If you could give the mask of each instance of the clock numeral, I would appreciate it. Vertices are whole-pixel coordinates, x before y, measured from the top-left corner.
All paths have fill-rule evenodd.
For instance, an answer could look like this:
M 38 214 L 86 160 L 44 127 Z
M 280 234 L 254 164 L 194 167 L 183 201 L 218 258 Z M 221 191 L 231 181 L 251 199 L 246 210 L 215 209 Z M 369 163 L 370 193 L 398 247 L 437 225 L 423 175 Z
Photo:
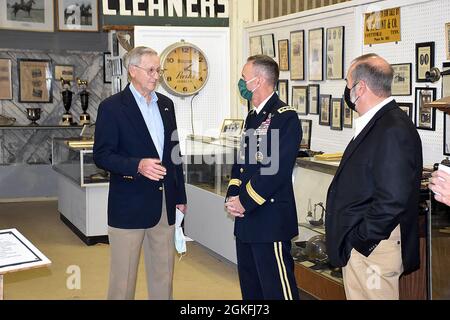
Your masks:
M 166 60 L 170 63 L 173 63 L 174 61 L 174 59 L 173 58 L 169 58 Z
M 190 49 L 191 48 L 185 47 L 183 49 L 182 47 L 182 52 L 185 53 L 189 53 Z
M 170 82 L 172 81 L 172 77 L 170 75 L 168 78 L 167 76 L 167 81 Z
M 188 88 L 187 87 L 183 87 L 183 92 L 187 92 L 188 90 Z
M 199 61 L 200 63 L 204 62 L 204 61 L 203 57 L 199 57 Z
M 199 81 L 202 81 L 203 83 L 203 77 L 201 77 L 200 76 Z

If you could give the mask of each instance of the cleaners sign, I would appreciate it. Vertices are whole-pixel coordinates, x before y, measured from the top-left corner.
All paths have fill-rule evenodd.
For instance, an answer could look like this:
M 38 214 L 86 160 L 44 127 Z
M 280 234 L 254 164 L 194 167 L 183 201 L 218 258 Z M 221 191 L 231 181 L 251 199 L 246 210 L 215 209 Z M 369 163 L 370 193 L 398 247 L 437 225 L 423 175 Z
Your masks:
M 226 27 L 229 23 L 229 5 L 228 0 L 102 0 L 103 14 L 103 25 L 127 25 L 166 26 L 183 26 Z
M 401 40 L 400 25 L 400 8 L 398 7 L 370 13 L 365 13 L 364 26 L 364 44 L 366 45 L 383 43 L 390 42 L 396 42 Z

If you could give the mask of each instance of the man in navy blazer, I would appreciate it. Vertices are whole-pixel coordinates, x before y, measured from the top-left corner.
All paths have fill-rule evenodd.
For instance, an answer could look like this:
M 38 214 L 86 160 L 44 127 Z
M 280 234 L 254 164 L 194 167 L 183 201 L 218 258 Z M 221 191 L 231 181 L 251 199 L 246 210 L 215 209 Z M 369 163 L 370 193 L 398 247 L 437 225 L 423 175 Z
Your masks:
M 125 61 L 131 83 L 122 91 L 104 100 L 99 106 L 96 124 L 94 151 L 94 160 L 97 166 L 110 172 L 110 179 L 108 203 L 108 232 L 111 251 L 111 263 L 108 299 L 134 299 L 137 273 L 142 243 L 144 247 L 149 299 L 171 299 L 174 261 L 174 228 L 176 207 L 184 213 L 186 209 L 186 197 L 174 107 L 173 102 L 167 97 L 155 91 L 161 72 L 159 57 L 154 50 L 144 47 L 136 47 L 127 54 Z
M 399 278 L 401 274 L 413 271 L 419 267 L 418 207 L 422 165 L 422 150 L 420 138 L 414 125 L 410 119 L 397 105 L 391 94 L 393 71 L 389 63 L 377 55 L 369 54 L 355 59 L 349 69 L 344 97 L 349 107 L 357 111 L 361 117 L 355 119 L 355 134 L 345 151 L 339 167 L 328 190 L 326 216 L 326 237 L 327 251 L 331 264 L 343 268 L 343 279 L 347 299 L 399 299 Z

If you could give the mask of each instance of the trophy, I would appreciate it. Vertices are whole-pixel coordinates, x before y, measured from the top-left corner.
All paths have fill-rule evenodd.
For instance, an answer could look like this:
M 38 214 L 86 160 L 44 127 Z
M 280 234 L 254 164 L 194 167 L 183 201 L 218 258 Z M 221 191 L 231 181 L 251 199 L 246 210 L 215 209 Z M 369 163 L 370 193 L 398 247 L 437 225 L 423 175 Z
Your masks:
M 26 112 L 27 118 L 31 121 L 33 121 L 28 125 L 32 126 L 36 126 L 39 125 L 36 121 L 40 119 L 41 112 L 41 108 L 26 108 Z
M 69 90 L 70 86 L 70 80 L 65 80 L 61 77 L 61 83 L 64 90 L 61 92 L 62 96 L 63 105 L 66 111 L 63 115 L 60 125 L 67 126 L 73 125 L 73 117 L 71 113 L 69 112 L 71 105 L 73 92 Z
M 83 112 L 80 116 L 80 125 L 86 125 L 91 123 L 90 119 L 90 115 L 85 111 L 88 109 L 89 94 L 86 90 L 88 84 L 88 80 L 81 80 L 77 77 L 77 82 L 78 86 L 83 90 L 80 93 L 81 109 L 82 107 Z

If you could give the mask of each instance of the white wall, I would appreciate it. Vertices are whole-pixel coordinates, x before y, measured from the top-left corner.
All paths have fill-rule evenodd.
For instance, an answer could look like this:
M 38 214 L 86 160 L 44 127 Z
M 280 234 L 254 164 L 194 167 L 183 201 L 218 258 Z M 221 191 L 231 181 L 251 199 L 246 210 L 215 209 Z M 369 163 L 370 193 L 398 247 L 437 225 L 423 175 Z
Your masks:
M 338 26 L 345 26 L 345 54 L 344 65 L 345 73 L 352 60 L 359 55 L 370 52 L 375 52 L 386 58 L 391 63 L 412 63 L 412 96 L 395 97 L 397 101 L 406 102 L 414 102 L 414 88 L 427 85 L 437 88 L 437 98 L 441 98 L 441 81 L 436 84 L 424 83 L 415 83 L 415 43 L 435 41 L 435 66 L 442 68 L 442 63 L 445 59 L 445 45 L 444 24 L 450 21 L 450 0 L 399 0 L 369 1 L 357 0 L 349 2 L 303 12 L 251 24 L 246 27 L 244 55 L 249 55 L 248 40 L 251 36 L 274 33 L 276 50 L 276 62 L 279 58 L 277 44 L 279 39 L 289 39 L 290 31 L 305 30 L 305 44 L 308 40 L 308 30 L 323 27 L 325 34 L 327 28 Z M 401 7 L 401 41 L 397 44 L 393 43 L 374 45 L 370 47 L 363 45 L 363 13 L 394 7 Z M 299 116 L 313 121 L 311 149 L 327 152 L 343 151 L 353 135 L 353 129 L 344 128 L 343 131 L 335 131 L 325 126 L 318 125 L 318 115 Z M 422 140 L 424 164 L 429 165 L 442 160 L 443 156 L 443 116 L 441 111 L 436 111 L 436 131 L 418 130 Z M 289 79 L 289 100 L 292 96 L 291 89 L 293 85 L 305 85 L 313 83 L 320 83 L 320 94 L 330 94 L 335 98 L 341 98 L 345 85 L 345 80 L 303 81 L 291 81 L 289 72 L 281 72 L 280 79 Z M 308 46 L 305 45 L 305 64 L 308 60 Z M 306 65 L 304 74 L 308 75 L 308 66 Z
M 152 48 L 160 54 L 169 46 L 174 43 L 184 40 L 198 46 L 205 54 L 209 63 L 209 78 L 207 84 L 193 100 L 193 114 L 194 130 L 196 135 L 202 135 L 218 136 L 221 124 L 224 118 L 229 118 L 230 112 L 230 63 L 229 28 L 175 27 L 137 27 L 135 29 L 135 46 L 139 46 L 144 45 Z M 166 92 L 162 86 L 159 86 L 157 91 L 169 96 L 174 101 L 181 146 L 181 150 L 184 150 L 184 140 L 187 134 L 191 134 L 191 103 L 192 97 L 183 98 L 172 95 Z

